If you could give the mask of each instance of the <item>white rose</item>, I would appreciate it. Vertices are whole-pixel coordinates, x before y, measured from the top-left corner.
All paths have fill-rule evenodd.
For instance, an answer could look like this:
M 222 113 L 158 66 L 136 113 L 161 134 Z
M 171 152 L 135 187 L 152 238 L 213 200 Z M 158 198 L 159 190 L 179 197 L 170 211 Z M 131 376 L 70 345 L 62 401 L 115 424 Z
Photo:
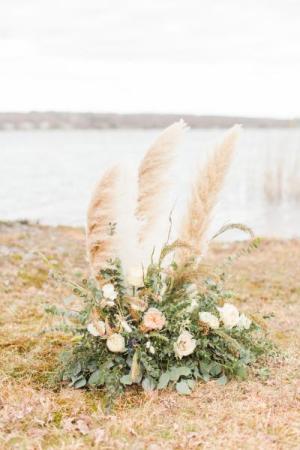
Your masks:
M 240 330 L 244 329 L 248 330 L 250 327 L 252 322 L 245 314 L 241 314 L 239 318 L 239 320 L 237 325 Z
M 135 287 L 140 287 L 144 285 L 143 278 L 143 272 L 141 267 L 134 267 L 128 270 L 127 279 L 128 284 Z
M 228 303 L 225 303 L 223 307 L 218 308 L 220 315 L 220 317 L 225 327 L 226 328 L 230 329 L 237 325 L 239 321 L 239 312 L 237 308 L 232 304 Z
M 164 326 L 166 322 L 166 320 L 164 314 L 159 310 L 157 308 L 151 307 L 145 313 L 143 319 L 143 325 L 149 330 L 161 330 Z
M 104 336 L 106 331 L 104 322 L 99 320 L 99 321 L 92 322 L 87 325 L 87 329 L 91 335 L 92 334 L 94 336 Z
M 199 319 L 206 324 L 211 328 L 214 329 L 218 329 L 219 327 L 219 319 L 214 315 L 209 312 L 200 312 L 199 315 Z
M 103 295 L 105 299 L 110 299 L 108 300 L 114 301 L 117 297 L 117 293 L 114 288 L 113 284 L 109 283 L 107 284 L 105 284 L 102 288 Z
M 196 346 L 196 341 L 188 331 L 183 331 L 179 336 L 177 340 L 174 344 L 174 349 L 175 353 L 180 359 L 184 356 L 186 356 L 192 353 L 193 353 L 194 350 Z
M 121 334 L 115 333 L 108 337 L 107 342 L 107 346 L 110 351 L 116 353 L 122 353 L 126 350 L 125 345 L 125 341 L 124 337 Z

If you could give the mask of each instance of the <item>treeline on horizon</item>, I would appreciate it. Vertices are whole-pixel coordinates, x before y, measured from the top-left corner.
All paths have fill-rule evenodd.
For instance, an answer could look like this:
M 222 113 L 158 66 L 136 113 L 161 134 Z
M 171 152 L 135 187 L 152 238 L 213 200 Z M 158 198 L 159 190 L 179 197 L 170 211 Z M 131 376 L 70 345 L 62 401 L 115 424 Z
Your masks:
M 0 130 L 21 129 L 21 130 L 32 129 L 115 129 L 138 128 L 150 129 L 153 128 L 163 128 L 182 118 L 193 128 L 226 128 L 231 126 L 237 122 L 248 128 L 291 128 L 300 126 L 300 119 L 253 118 L 238 116 L 205 116 L 186 114 L 167 114 L 145 113 L 124 114 L 110 113 L 72 112 L 50 112 L 30 112 L 26 113 L 14 112 L 4 112 L 0 113 Z

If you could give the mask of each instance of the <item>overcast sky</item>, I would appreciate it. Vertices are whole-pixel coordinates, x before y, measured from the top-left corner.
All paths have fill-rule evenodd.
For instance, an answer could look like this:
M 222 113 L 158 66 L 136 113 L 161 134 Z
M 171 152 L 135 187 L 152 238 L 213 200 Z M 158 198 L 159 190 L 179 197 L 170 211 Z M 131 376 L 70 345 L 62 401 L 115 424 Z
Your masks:
M 53 110 L 137 112 L 141 111 L 260 116 L 291 117 L 300 115 L 300 0 L 2 0 L 0 4 L 0 110 Z

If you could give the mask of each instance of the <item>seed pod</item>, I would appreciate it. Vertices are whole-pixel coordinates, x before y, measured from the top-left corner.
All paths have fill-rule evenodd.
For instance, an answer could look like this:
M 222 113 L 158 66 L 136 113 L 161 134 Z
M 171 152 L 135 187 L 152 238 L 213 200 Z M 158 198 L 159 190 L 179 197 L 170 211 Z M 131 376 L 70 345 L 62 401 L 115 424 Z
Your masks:
M 140 364 L 138 355 L 138 351 L 137 350 L 134 354 L 132 361 L 131 371 L 130 374 L 132 382 L 133 383 L 138 383 L 141 381 L 142 375 L 142 369 Z

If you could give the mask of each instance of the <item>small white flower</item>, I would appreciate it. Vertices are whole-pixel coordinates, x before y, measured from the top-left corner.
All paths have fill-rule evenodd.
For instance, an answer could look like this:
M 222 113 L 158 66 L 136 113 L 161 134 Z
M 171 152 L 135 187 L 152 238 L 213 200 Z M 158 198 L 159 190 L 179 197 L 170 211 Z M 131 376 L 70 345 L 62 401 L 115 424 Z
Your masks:
M 152 355 L 153 354 L 155 353 L 155 348 L 152 346 L 150 341 L 147 341 L 146 343 L 146 347 Z
M 120 323 L 123 328 L 126 332 L 130 333 L 132 332 L 132 328 L 130 326 L 124 318 L 120 316 L 117 316 Z
M 108 337 L 107 342 L 107 346 L 110 351 L 116 353 L 122 353 L 126 350 L 125 345 L 125 341 L 124 337 L 120 334 L 119 333 L 115 333 Z
M 220 314 L 220 317 L 225 327 L 226 328 L 230 329 L 237 325 L 239 321 L 239 312 L 237 308 L 232 304 L 229 303 L 225 303 L 223 307 L 219 307 L 218 310 Z
M 174 351 L 177 356 L 181 359 L 183 356 L 187 356 L 193 352 L 196 346 L 196 341 L 191 334 L 187 331 L 183 331 L 179 336 L 177 340 L 174 344 Z
M 209 312 L 200 312 L 199 315 L 199 320 L 207 324 L 210 328 L 214 329 L 218 329 L 219 327 L 219 319 L 214 315 Z
M 151 345 L 149 349 L 149 351 L 151 354 L 155 354 L 155 348 Z
M 141 267 L 131 267 L 133 268 L 129 269 L 127 277 L 128 284 L 135 287 L 139 287 L 143 286 L 144 282 L 143 281 L 143 272 Z
M 239 318 L 238 324 L 237 325 L 240 330 L 244 329 L 248 330 L 250 327 L 252 322 L 246 315 L 242 313 Z
M 92 322 L 87 325 L 87 329 L 91 335 L 96 336 L 104 336 L 105 334 L 105 323 L 102 321 L 94 321 L 96 322 Z
M 117 297 L 117 293 L 114 288 L 113 284 L 109 283 L 107 284 L 105 284 L 102 288 L 102 290 L 104 298 L 109 300 L 114 301 Z

